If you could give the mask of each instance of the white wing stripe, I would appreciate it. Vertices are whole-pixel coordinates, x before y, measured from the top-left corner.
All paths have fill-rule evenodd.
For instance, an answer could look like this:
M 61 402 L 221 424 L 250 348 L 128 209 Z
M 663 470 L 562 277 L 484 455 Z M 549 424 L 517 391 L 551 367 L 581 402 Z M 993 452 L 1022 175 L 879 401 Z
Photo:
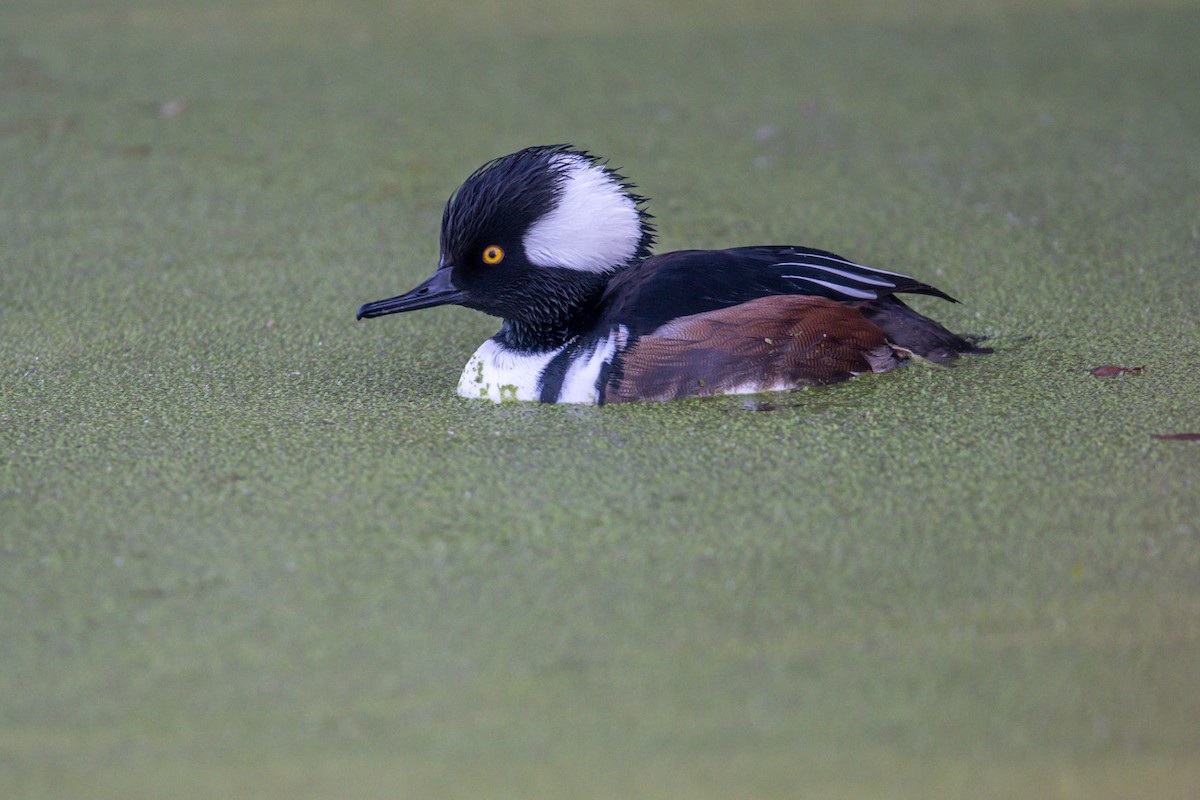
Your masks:
M 870 278 L 830 267 L 817 264 L 807 263 L 789 263 L 779 264 L 776 266 L 800 266 L 813 269 L 816 269 L 849 279 L 856 282 L 872 285 L 894 288 L 895 284 L 888 281 Z
M 817 258 L 847 265 L 848 266 L 874 273 L 910 279 L 910 276 L 872 267 L 868 267 L 848 260 L 829 256 L 815 256 L 814 254 L 813 258 Z M 780 262 L 776 266 L 817 266 L 811 262 Z
M 865 299 L 875 299 L 878 297 L 877 293 L 867 290 L 860 290 L 824 281 L 809 277 L 797 275 L 782 275 L 781 277 L 786 279 L 799 280 L 805 281 L 822 286 L 838 293 L 851 297 Z

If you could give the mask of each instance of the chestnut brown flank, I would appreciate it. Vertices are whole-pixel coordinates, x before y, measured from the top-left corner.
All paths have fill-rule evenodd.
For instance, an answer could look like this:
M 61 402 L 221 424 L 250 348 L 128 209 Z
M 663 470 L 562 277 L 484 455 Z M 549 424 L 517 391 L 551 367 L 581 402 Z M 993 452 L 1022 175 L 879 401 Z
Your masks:
M 667 324 L 635 341 L 621 356 L 606 387 L 605 402 L 669 399 L 720 394 L 741 388 L 750 391 L 835 383 L 865 372 L 887 372 L 909 356 L 907 351 L 892 346 L 881 328 L 866 319 L 857 307 L 814 296 L 779 295 L 764 297 L 724 309 L 687 316 Z

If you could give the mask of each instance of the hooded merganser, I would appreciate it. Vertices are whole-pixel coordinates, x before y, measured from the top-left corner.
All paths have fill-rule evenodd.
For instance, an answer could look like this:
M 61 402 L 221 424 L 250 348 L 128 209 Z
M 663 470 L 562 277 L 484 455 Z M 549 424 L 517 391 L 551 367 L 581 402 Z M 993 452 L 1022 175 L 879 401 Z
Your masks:
M 943 291 L 904 275 L 862 266 L 829 252 L 793 246 L 756 246 L 714 251 L 692 250 L 650 255 L 655 233 L 643 199 L 626 179 L 595 156 L 566 144 L 528 148 L 489 162 L 477 169 L 447 201 L 442 218 L 439 267 L 430 278 L 408 293 L 359 307 L 358 319 L 455 303 L 502 318 L 502 328 L 469 359 L 458 384 L 458 394 L 470 398 L 597 404 L 777 390 L 837 382 L 865 372 L 884 372 L 914 355 L 936 362 L 950 362 L 963 353 L 991 352 L 911 309 L 894 295 L 901 292 L 930 295 L 957 302 Z

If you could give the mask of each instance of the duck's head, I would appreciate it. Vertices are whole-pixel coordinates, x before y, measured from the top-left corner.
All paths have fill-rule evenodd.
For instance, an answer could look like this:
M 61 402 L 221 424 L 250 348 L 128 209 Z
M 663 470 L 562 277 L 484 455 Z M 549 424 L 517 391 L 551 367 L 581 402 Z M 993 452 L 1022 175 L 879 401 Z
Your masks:
M 642 199 L 625 179 L 597 157 L 567 145 L 535 146 L 489 162 L 474 172 L 448 200 L 442 218 L 439 266 L 432 276 L 411 291 L 392 298 L 363 305 L 357 315 L 359 319 L 448 304 L 458 304 L 503 318 L 510 325 L 542 333 L 564 328 L 585 303 L 596 297 L 615 272 L 648 255 L 655 235 Z

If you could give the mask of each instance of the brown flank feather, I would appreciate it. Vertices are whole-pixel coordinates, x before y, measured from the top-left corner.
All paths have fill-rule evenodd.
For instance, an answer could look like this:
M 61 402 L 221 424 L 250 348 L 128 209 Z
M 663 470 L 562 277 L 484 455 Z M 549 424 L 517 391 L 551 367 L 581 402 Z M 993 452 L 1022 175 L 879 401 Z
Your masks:
M 781 295 L 764 297 L 724 309 L 687 316 L 671 322 L 636 340 L 620 357 L 605 388 L 605 402 L 660 400 L 728 393 L 734 390 L 750 392 L 835 383 L 865 372 L 882 372 L 893 368 L 910 355 L 908 351 L 891 344 L 883 330 L 853 306 L 814 296 Z

